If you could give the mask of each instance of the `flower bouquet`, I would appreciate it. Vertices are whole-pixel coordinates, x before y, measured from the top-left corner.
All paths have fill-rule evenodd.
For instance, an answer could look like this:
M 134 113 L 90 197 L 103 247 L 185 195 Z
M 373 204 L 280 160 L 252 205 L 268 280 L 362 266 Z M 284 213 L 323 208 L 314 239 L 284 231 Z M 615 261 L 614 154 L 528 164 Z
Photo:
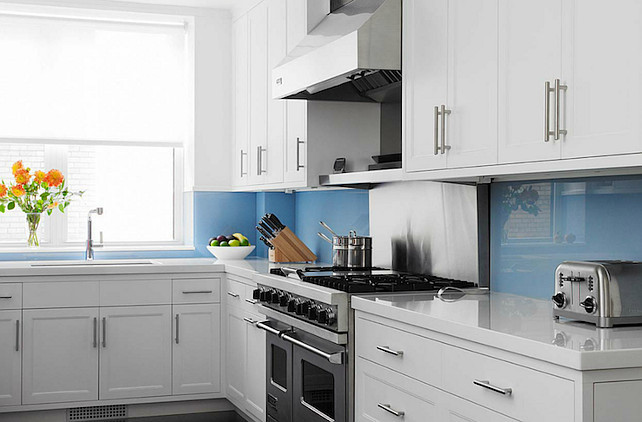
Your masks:
M 3 180 L 0 184 L 0 213 L 4 213 L 8 210 L 12 210 L 18 207 L 26 214 L 29 233 L 28 246 L 39 246 L 39 241 L 37 235 L 37 229 L 41 220 L 41 216 L 45 211 L 49 216 L 57 209 L 62 213 L 68 207 L 73 196 L 82 196 L 83 192 L 70 192 L 66 185 L 64 176 L 59 170 L 53 169 L 46 173 L 37 169 L 32 175 L 30 168 L 25 168 L 21 160 L 12 165 L 12 173 L 16 182 L 8 184 Z

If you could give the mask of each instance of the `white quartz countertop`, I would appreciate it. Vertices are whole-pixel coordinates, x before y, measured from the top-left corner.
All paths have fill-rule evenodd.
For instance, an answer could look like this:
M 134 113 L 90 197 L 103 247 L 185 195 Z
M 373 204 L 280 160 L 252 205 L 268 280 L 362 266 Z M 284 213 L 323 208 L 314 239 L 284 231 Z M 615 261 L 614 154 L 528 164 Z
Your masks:
M 470 294 L 453 301 L 442 301 L 433 294 L 416 294 L 374 295 L 352 298 L 352 308 L 426 329 L 482 344 L 578 370 L 591 370 L 636 367 L 642 366 L 642 327 L 597 328 L 591 324 L 553 319 L 551 302 L 513 295 L 492 292 L 487 294 Z

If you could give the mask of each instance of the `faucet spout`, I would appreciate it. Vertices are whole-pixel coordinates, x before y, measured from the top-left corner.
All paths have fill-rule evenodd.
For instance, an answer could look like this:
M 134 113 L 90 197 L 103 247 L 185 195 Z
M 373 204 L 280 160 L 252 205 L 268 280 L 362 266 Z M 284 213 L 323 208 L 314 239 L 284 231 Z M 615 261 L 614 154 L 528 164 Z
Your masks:
M 94 245 L 92 237 L 92 214 L 103 215 L 103 207 L 98 207 L 98 208 L 90 210 L 88 214 L 87 227 L 87 235 L 85 255 L 85 260 L 90 261 L 94 260 L 94 248 L 98 247 L 102 247 L 102 244 L 98 245 Z

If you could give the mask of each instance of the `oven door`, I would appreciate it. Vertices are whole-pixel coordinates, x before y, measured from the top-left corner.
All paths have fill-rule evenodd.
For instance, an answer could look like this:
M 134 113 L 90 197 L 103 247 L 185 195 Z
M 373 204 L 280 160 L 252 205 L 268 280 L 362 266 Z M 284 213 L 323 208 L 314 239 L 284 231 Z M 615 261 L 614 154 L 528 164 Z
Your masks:
M 345 347 L 331 343 L 301 331 L 282 333 L 282 339 L 293 345 L 293 420 L 311 422 L 347 422 L 347 385 L 346 381 L 347 371 L 347 359 Z
M 279 336 L 281 332 L 291 329 L 289 326 L 285 326 L 275 321 L 266 321 L 258 324 L 258 326 L 266 331 L 266 343 L 267 363 L 266 380 L 267 422 L 292 422 L 292 396 L 293 392 L 292 363 L 293 345 L 285 341 Z

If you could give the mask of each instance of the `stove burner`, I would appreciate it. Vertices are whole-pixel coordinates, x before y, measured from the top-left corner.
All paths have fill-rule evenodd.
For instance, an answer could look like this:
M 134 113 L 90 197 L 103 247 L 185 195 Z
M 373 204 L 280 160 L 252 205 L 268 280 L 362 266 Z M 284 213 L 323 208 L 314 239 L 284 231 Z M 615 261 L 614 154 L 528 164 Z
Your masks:
M 458 280 L 450 279 L 427 275 L 403 274 L 372 274 L 368 275 L 343 275 L 321 276 L 303 276 L 302 281 L 350 293 L 385 292 L 433 291 L 435 291 L 447 286 L 459 288 L 470 288 L 475 286 L 474 283 Z

